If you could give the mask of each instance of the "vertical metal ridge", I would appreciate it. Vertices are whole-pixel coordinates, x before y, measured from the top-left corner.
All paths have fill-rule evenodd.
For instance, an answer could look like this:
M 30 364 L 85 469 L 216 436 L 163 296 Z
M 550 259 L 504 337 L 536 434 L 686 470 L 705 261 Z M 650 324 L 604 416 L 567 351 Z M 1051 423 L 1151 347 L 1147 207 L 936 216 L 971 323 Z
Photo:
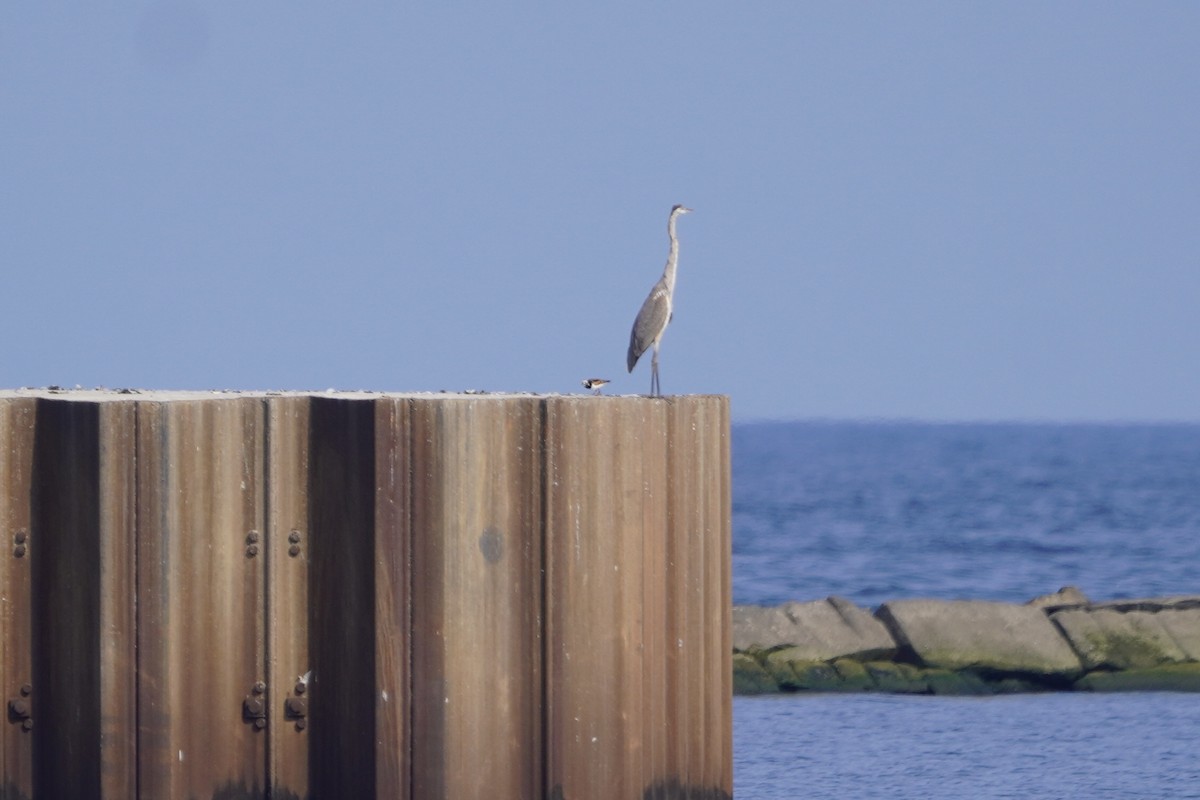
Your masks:
M 132 402 L 133 408 L 132 417 L 131 468 L 132 480 L 131 533 L 134 566 L 132 598 L 134 627 L 132 634 L 133 664 L 136 676 L 141 674 L 141 651 L 137 645 L 142 610 L 140 600 L 142 588 L 141 583 L 141 504 L 139 476 L 141 448 L 141 420 L 142 402 L 136 400 Z M 137 754 L 141 752 L 142 711 L 140 694 L 135 677 L 132 696 L 134 729 L 130 734 L 134 741 L 135 762 L 132 766 L 130 778 L 135 798 L 142 798 L 141 773 L 136 762 Z
M 406 798 L 417 800 L 415 792 L 413 763 L 415 758 L 414 747 L 415 736 L 412 709 L 415 694 L 413 626 L 413 539 L 416 534 L 412 521 L 413 510 L 416 502 L 416 488 L 413 438 L 415 409 L 415 401 L 410 398 L 405 401 L 406 412 L 405 429 L 405 461 L 408 470 L 406 506 L 404 513 L 410 522 L 405 534 L 408 538 L 405 571 L 406 580 L 405 593 L 405 636 L 409 638 L 405 653 L 407 693 L 405 699 L 405 722 L 406 736 L 405 743 L 408 784 Z
M 376 769 L 375 788 L 379 796 L 406 800 L 411 792 L 411 746 L 413 733 L 409 711 L 412 688 L 411 641 L 411 508 L 412 504 L 411 405 L 408 398 L 385 398 L 373 399 L 374 530 L 375 624 L 374 685 L 376 710 Z
M 551 643 L 549 620 L 550 574 L 552 567 L 548 540 L 551 534 L 551 523 L 549 503 L 549 490 L 551 479 L 550 438 L 552 434 L 549 419 L 548 401 L 543 396 L 538 402 L 539 436 L 538 434 L 540 485 L 539 509 L 540 519 L 539 552 L 541 592 L 538 606 L 540 653 L 540 679 L 538 689 L 538 696 L 541 731 L 539 788 L 542 797 L 548 797 L 551 790 L 550 781 L 550 751 L 549 742 L 551 729 L 550 712 L 550 659 L 549 650 Z
M 271 398 L 263 397 L 259 401 L 263 422 L 262 486 L 263 504 L 263 545 L 261 554 L 263 559 L 263 588 L 260 614 L 263 620 L 263 661 L 260 672 L 266 683 L 266 694 L 268 713 L 268 724 L 264 746 L 264 776 L 265 797 L 273 798 L 275 775 L 276 726 L 280 724 L 275 713 L 277 706 L 278 689 L 273 678 L 274 654 L 272 580 L 274 541 L 274 506 L 272 499 L 274 462 L 272 452 L 273 432 Z

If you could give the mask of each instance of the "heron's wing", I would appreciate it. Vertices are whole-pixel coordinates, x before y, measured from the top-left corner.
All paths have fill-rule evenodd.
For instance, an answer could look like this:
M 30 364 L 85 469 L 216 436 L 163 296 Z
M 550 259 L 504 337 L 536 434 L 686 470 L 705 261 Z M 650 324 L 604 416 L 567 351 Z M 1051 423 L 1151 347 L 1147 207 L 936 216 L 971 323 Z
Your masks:
M 670 300 L 666 288 L 659 282 L 651 291 L 644 302 L 635 320 L 631 333 L 629 349 L 627 355 L 627 367 L 630 373 L 640 357 L 665 328 L 671 316 Z

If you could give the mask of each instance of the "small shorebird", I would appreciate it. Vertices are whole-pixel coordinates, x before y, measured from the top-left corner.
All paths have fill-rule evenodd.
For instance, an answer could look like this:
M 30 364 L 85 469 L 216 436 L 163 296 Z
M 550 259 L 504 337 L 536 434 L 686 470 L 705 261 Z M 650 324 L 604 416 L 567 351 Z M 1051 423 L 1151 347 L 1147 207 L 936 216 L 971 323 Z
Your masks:
M 599 378 L 587 378 L 582 381 L 582 385 L 587 389 L 594 390 L 593 395 L 601 395 L 601 387 L 611 382 L 609 379 Z
M 640 357 L 648 348 L 653 347 L 651 386 L 651 396 L 661 396 L 658 369 L 658 358 L 660 342 L 667 326 L 673 315 L 673 293 L 675 285 L 678 254 L 678 242 L 676 234 L 676 221 L 679 216 L 693 210 L 676 204 L 671 210 L 668 222 L 668 231 L 670 243 L 669 254 L 663 274 L 647 296 L 633 324 L 627 356 L 627 367 L 630 374 Z

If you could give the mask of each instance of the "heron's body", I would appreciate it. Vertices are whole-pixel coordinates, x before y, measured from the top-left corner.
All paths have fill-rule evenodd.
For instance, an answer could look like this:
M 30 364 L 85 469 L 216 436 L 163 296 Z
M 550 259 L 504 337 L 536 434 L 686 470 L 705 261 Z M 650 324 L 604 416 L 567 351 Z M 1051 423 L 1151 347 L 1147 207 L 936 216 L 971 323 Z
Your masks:
M 646 349 L 653 348 L 651 386 L 651 396 L 658 396 L 661 392 L 658 373 L 658 352 L 663 335 L 673 315 L 673 294 L 675 286 L 679 246 L 676 231 L 676 221 L 679 216 L 692 210 L 681 205 L 676 205 L 671 210 L 668 222 L 668 231 L 670 246 L 667 262 L 662 276 L 654 286 L 645 300 L 636 318 L 632 329 L 627 357 L 627 368 L 630 373 Z

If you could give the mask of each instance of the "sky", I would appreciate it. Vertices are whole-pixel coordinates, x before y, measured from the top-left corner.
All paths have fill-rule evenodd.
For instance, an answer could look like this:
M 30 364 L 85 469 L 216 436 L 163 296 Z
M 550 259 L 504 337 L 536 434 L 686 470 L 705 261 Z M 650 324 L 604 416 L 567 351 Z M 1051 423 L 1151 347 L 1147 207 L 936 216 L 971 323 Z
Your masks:
M 668 209 L 680 202 L 696 210 L 683 218 L 674 319 L 663 338 L 660 375 L 665 394 L 727 393 L 735 420 L 902 418 L 937 420 L 1200 421 L 1200 4 L 1188 2 L 787 2 L 441 3 L 232 0 L 103 3 L 9 0 L 0 10 L 0 387 L 63 385 L 180 389 L 581 392 L 581 378 L 610 377 L 609 395 L 649 391 L 649 355 L 628 375 L 624 360 L 633 318 L 666 262 Z

